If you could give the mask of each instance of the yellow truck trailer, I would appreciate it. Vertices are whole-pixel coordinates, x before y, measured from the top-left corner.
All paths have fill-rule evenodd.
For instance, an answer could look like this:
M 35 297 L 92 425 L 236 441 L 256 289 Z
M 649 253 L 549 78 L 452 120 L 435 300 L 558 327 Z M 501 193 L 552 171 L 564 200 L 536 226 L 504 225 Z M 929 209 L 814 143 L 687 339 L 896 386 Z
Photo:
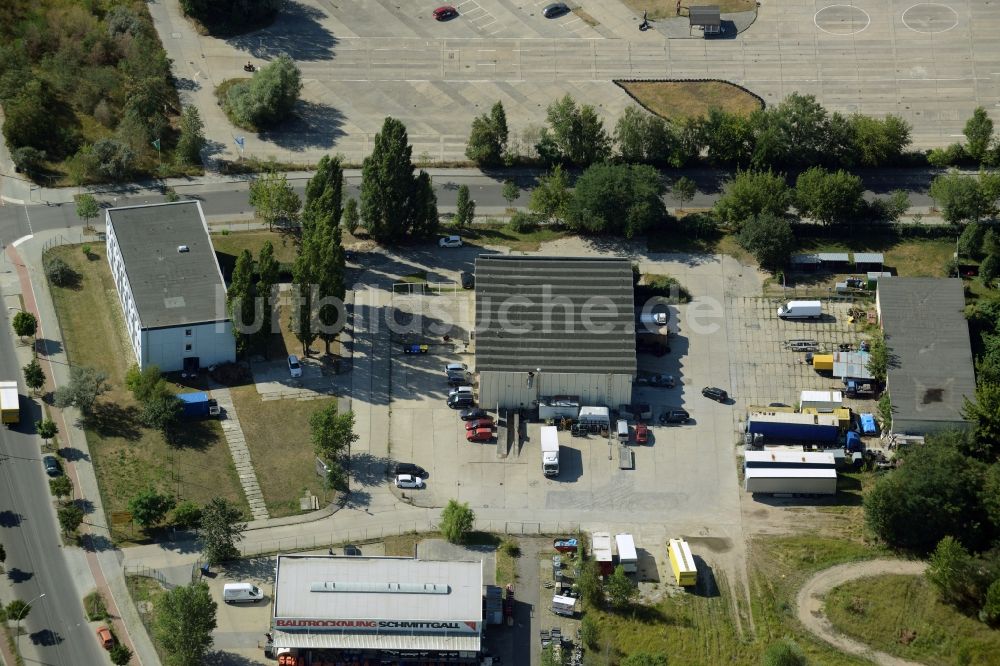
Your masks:
M 677 584 L 683 586 L 694 586 L 697 582 L 697 568 L 687 541 L 676 539 L 670 539 L 668 542 L 668 553 L 671 566 Z
M 19 404 L 18 385 L 16 381 L 0 381 L 0 421 L 5 424 L 10 425 L 19 423 Z
M 833 366 L 834 358 L 832 354 L 819 354 L 813 356 L 813 367 L 816 372 L 833 371 Z

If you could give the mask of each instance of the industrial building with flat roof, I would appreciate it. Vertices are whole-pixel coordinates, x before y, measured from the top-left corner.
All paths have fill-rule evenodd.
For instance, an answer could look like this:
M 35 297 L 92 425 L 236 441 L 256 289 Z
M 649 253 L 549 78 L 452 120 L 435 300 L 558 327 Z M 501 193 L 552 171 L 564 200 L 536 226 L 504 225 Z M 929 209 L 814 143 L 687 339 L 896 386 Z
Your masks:
M 482 562 L 437 561 L 390 557 L 348 557 L 313 555 L 278 555 L 277 560 L 273 602 L 272 635 L 274 651 L 292 650 L 295 654 L 308 655 L 312 661 L 390 658 L 401 661 L 416 659 L 438 663 L 475 663 L 480 652 L 483 629 L 483 583 Z
M 624 258 L 527 257 L 483 254 L 476 259 L 476 367 L 479 373 L 480 405 L 529 409 L 547 397 L 562 395 L 578 396 L 582 404 L 595 405 L 629 404 L 636 370 L 635 312 L 632 265 Z
M 961 416 L 965 398 L 973 399 L 976 389 L 974 366 L 967 321 L 964 315 L 965 302 L 962 281 L 956 278 L 912 278 L 892 277 L 878 282 L 876 307 L 891 359 L 887 374 L 887 386 L 892 406 L 892 431 L 896 434 L 923 435 L 941 430 L 968 427 L 968 422 Z
M 235 342 L 226 306 L 226 286 L 210 239 L 207 224 L 198 201 L 179 202 L 108 209 L 106 215 L 107 229 L 106 240 L 108 261 L 123 310 L 125 325 L 140 369 L 155 365 L 164 371 L 174 371 L 235 361 Z

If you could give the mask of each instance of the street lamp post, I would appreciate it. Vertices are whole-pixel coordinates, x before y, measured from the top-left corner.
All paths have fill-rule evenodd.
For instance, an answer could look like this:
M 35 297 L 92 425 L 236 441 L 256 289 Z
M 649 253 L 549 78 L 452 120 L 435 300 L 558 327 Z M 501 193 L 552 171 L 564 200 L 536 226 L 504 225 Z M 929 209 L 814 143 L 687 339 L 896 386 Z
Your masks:
M 41 594 L 26 604 L 22 609 L 17 618 L 16 639 L 16 650 L 18 658 L 21 659 L 21 654 L 19 649 L 20 627 L 20 622 L 24 614 L 31 606 L 31 604 L 45 597 L 47 593 L 41 593 Z

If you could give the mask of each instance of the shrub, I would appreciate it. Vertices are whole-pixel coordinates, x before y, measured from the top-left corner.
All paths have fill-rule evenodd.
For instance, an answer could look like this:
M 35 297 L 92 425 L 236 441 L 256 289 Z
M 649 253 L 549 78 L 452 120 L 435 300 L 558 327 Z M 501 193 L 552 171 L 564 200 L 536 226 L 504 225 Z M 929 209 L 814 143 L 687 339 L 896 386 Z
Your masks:
M 440 529 L 447 540 L 452 543 L 462 543 L 472 529 L 476 515 L 469 507 L 467 503 L 460 503 L 452 498 L 442 511 Z
M 981 262 L 979 270 L 979 276 L 985 285 L 990 285 L 1000 274 L 1000 255 L 994 254 L 990 254 Z
M 586 614 L 582 619 L 580 627 L 580 638 L 586 646 L 592 649 L 598 647 L 599 635 L 599 628 L 596 622 L 590 614 Z
M 538 227 L 537 219 L 531 214 L 520 211 L 516 211 L 511 216 L 506 226 L 513 232 L 522 234 L 534 232 Z
M 519 544 L 514 541 L 509 540 L 505 540 L 502 545 L 503 552 L 509 557 L 514 558 L 520 557 L 521 551 Z
M 90 621 L 101 621 L 109 618 L 109 616 L 103 596 L 96 590 L 86 596 L 83 601 L 87 618 Z
M 762 662 L 763 666 L 804 666 L 807 662 L 805 656 L 797 645 L 793 642 L 789 640 L 783 640 L 769 645 L 764 654 Z
M 302 87 L 300 71 L 288 56 L 282 55 L 272 63 L 258 71 L 251 80 L 239 82 L 231 87 L 226 94 L 224 106 L 236 124 L 249 128 L 260 128 L 272 126 L 285 119 L 291 112 L 298 99 Z
M 200 525 L 202 513 L 201 507 L 196 503 L 190 500 L 179 503 L 173 511 L 173 524 L 177 527 L 183 529 L 192 528 L 196 528 Z
M 79 275 L 61 258 L 55 257 L 44 262 L 44 268 L 46 276 L 53 285 L 60 287 L 71 287 L 76 285 L 79 280 Z

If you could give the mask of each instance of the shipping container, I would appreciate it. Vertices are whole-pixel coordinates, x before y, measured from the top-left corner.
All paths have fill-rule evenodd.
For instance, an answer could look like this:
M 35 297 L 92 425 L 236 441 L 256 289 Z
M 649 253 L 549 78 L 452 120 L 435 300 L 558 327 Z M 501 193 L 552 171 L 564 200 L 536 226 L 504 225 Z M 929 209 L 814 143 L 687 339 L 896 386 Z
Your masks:
M 766 468 L 745 468 L 745 491 L 756 494 L 834 495 L 837 490 L 837 473 L 835 469 L 789 468 Z

